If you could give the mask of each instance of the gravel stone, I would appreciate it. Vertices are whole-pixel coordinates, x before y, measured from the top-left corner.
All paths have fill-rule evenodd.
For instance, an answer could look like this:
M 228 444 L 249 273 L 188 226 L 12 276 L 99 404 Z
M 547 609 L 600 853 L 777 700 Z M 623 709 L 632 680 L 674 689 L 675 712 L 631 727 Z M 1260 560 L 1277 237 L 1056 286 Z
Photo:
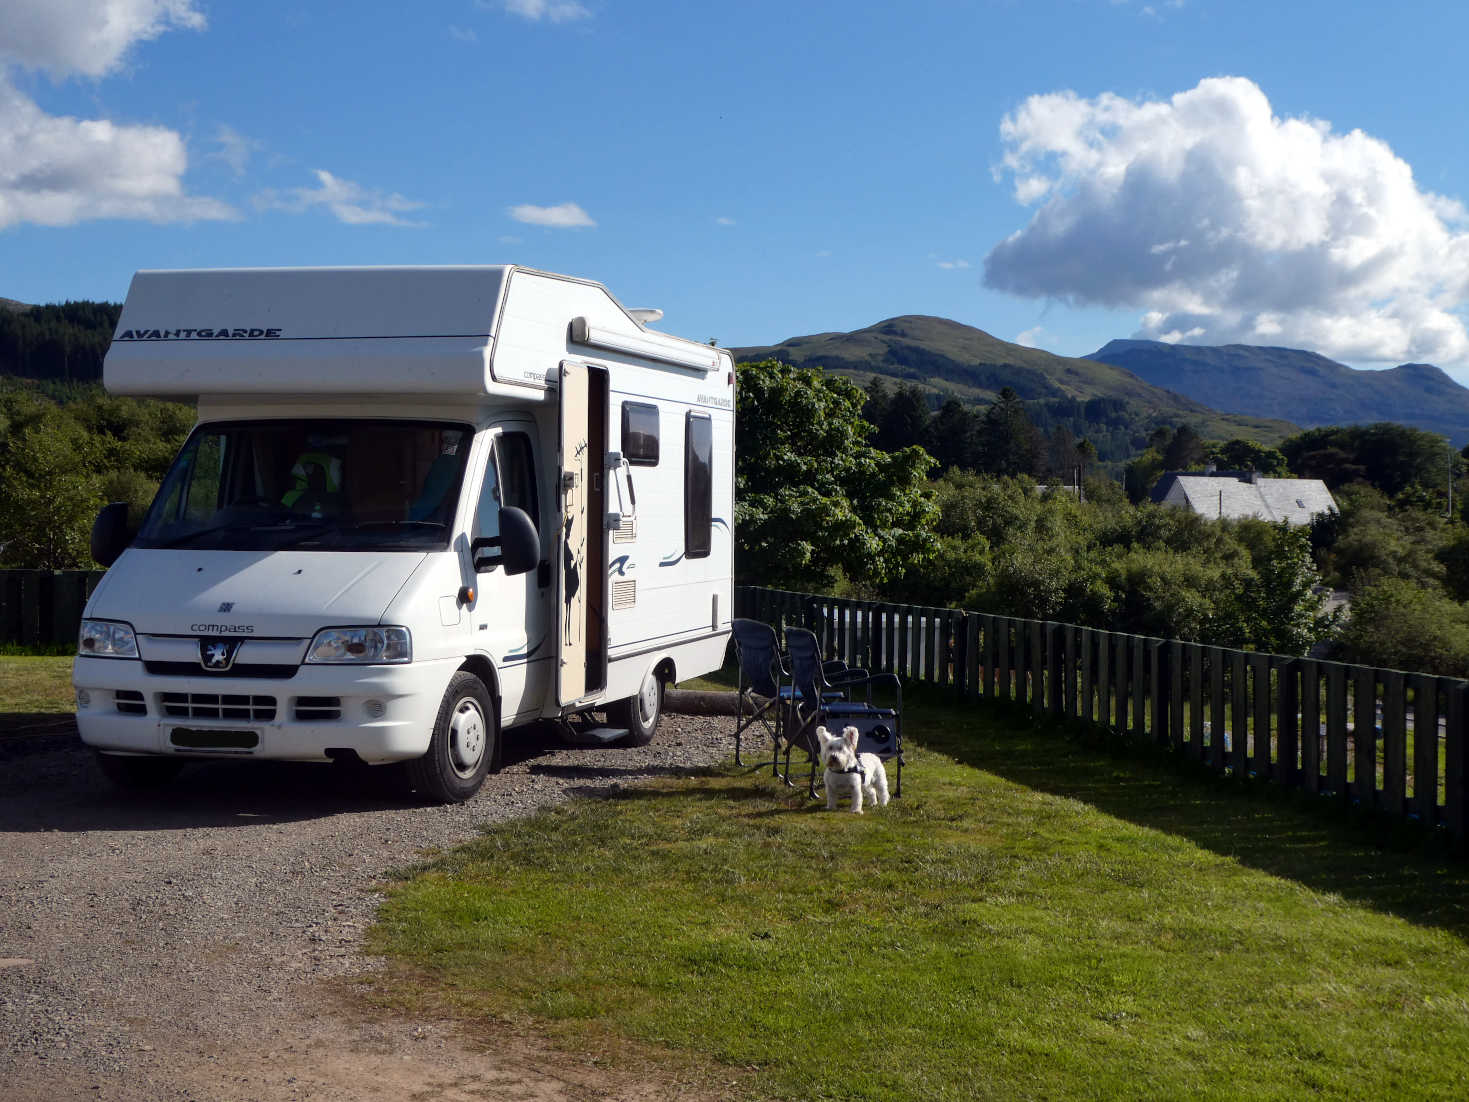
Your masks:
M 142 794 L 111 789 L 76 734 L 0 739 L 0 1085 L 4 1098 L 239 1099 L 392 1097 L 393 1077 L 384 1073 L 371 1090 L 360 1081 L 363 1069 L 429 1051 L 432 1068 L 479 1060 L 467 1073 L 486 1090 L 508 1073 L 452 1038 L 440 1022 L 403 1023 L 403 1027 L 328 1022 L 320 981 L 362 971 L 372 964 L 361 953 L 362 933 L 373 921 L 382 879 L 429 853 L 471 840 L 484 828 L 578 795 L 593 795 L 659 776 L 687 774 L 728 758 L 733 750 L 731 719 L 664 715 L 655 741 L 645 748 L 584 748 L 567 745 L 543 727 L 507 735 L 504 768 L 466 805 L 430 807 L 395 794 L 362 767 L 213 761 L 192 765 L 170 787 Z M 550 1078 L 514 1097 L 688 1097 L 684 1085 L 589 1081 L 545 1054 L 546 1066 L 513 1068 L 515 1081 Z M 312 1080 L 342 1047 L 357 1055 L 341 1062 L 355 1086 Z M 431 1082 L 433 1072 L 398 1072 L 405 1090 Z

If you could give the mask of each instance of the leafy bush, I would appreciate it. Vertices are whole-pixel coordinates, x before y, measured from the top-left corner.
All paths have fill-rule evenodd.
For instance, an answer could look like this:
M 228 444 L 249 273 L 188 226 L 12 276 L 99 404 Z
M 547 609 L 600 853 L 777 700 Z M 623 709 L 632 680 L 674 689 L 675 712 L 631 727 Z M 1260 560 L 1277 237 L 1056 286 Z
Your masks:
M 1338 642 L 1341 658 L 1357 663 L 1464 678 L 1469 677 L 1469 608 L 1444 595 L 1405 578 L 1387 577 L 1362 589 L 1352 600 L 1350 616 L 1340 632 Z

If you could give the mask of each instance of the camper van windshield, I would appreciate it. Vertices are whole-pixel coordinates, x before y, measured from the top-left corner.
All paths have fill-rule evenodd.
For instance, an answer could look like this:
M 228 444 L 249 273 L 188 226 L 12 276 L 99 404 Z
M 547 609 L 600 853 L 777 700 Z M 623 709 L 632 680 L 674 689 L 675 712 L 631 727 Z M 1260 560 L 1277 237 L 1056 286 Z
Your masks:
M 134 543 L 138 547 L 246 550 L 439 550 L 447 547 L 474 430 L 462 424 L 384 420 L 313 419 L 210 423 L 197 427 L 170 468 Z

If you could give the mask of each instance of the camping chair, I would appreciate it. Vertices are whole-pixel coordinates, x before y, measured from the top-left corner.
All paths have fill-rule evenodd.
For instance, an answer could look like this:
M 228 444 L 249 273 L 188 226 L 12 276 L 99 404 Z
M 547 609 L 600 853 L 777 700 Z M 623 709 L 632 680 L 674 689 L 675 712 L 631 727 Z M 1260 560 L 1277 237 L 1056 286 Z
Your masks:
M 791 746 L 800 745 L 811 759 L 808 794 L 814 798 L 818 755 L 814 731 L 817 726 L 839 729 L 853 725 L 859 730 L 858 753 L 875 753 L 885 761 L 897 759 L 897 777 L 894 795 L 900 797 L 903 760 L 901 734 L 901 681 L 893 674 L 850 670 L 832 677 L 824 667 L 816 635 L 804 629 L 786 629 L 795 695 L 791 727 L 785 732 L 787 773 Z M 874 703 L 874 687 L 891 691 L 891 707 Z M 851 699 L 859 691 L 864 699 Z
M 772 627 L 756 620 L 735 618 L 732 625 L 733 636 L 739 668 L 735 736 L 737 765 L 744 766 L 741 756 L 741 743 L 744 732 L 757 725 L 765 733 L 778 755 L 783 714 L 782 701 L 789 698 L 792 689 L 782 684 L 786 672 L 779 653 L 777 635 Z
M 795 686 L 789 683 L 789 666 L 787 656 L 779 652 L 776 630 L 763 622 L 747 619 L 734 619 L 733 634 L 739 668 L 736 722 L 736 764 L 744 766 L 741 753 L 743 733 L 758 725 L 771 741 L 773 774 L 779 776 L 780 750 L 786 723 L 800 695 Z M 837 680 L 853 672 L 865 675 L 865 671 L 849 671 L 841 660 L 824 663 L 825 675 Z M 828 690 L 831 700 L 843 699 L 840 691 Z

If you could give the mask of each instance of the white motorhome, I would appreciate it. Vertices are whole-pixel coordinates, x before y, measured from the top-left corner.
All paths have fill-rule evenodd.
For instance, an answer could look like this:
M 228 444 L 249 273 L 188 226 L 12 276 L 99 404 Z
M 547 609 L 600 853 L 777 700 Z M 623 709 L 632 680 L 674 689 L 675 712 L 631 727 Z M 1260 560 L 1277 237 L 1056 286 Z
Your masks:
M 136 533 L 126 529 L 126 506 L 108 505 L 93 530 L 93 554 L 109 568 L 85 608 L 74 672 L 80 734 L 114 781 L 140 785 L 170 778 L 185 760 L 212 756 L 404 764 L 413 786 L 430 799 L 466 800 L 498 764 L 502 730 L 541 719 L 575 720 L 588 737 L 640 745 L 654 737 L 666 684 L 720 667 L 731 627 L 734 367 L 728 351 L 650 330 L 657 311 L 628 311 L 599 283 L 509 266 L 464 267 L 141 271 L 134 277 L 103 371 L 110 393 L 197 400 L 199 419 Z

